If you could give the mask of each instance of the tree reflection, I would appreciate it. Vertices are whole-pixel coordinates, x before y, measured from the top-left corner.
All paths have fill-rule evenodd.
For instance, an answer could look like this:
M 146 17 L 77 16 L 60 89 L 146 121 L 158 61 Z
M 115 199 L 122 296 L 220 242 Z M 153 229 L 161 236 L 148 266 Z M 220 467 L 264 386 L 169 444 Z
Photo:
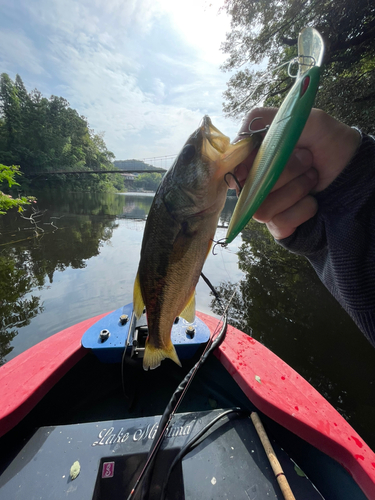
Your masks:
M 321 286 L 317 280 L 314 272 L 306 260 L 287 251 L 275 243 L 264 226 L 252 221 L 242 233 L 243 243 L 238 251 L 239 267 L 245 274 L 245 278 L 238 285 L 229 282 L 221 284 L 220 291 L 227 300 L 235 293 L 230 309 L 230 321 L 233 326 L 252 335 L 262 342 L 271 342 L 285 329 L 305 327 L 311 323 L 312 311 L 306 311 L 300 304 L 301 294 L 305 293 L 307 287 Z
M 108 217 L 99 217 L 95 215 L 80 215 L 62 214 L 61 209 L 56 213 L 53 208 L 43 213 L 38 222 L 40 231 L 31 226 L 29 221 L 22 219 L 15 213 L 8 215 L 1 219 L 0 268 L 0 364 L 4 363 L 6 357 L 12 350 L 11 341 L 17 334 L 19 329 L 29 324 L 32 319 L 43 310 L 37 291 L 44 286 L 47 279 L 51 284 L 55 271 L 63 271 L 67 268 L 80 269 L 86 267 L 87 260 L 99 254 L 101 246 L 111 238 L 113 231 L 117 226 L 115 215 L 108 215 L 112 210 L 107 211 Z M 101 212 L 106 211 L 103 204 L 98 206 Z M 54 219 L 54 226 L 50 224 Z
M 264 225 L 251 221 L 242 234 L 243 242 L 238 252 L 239 266 L 244 273 L 244 278 L 238 283 L 222 282 L 218 290 L 227 302 L 234 292 L 234 297 L 229 310 L 229 323 L 252 336 L 265 345 L 304 377 L 335 406 L 370 443 L 375 443 L 375 433 L 367 427 L 363 418 L 363 405 L 375 397 L 375 387 L 366 381 L 373 380 L 373 363 L 375 359 L 375 353 L 351 319 L 321 283 L 310 264 L 306 259 L 291 253 L 275 243 Z M 221 314 L 221 310 L 213 300 L 212 307 L 217 314 Z
M 352 334 L 358 335 L 358 329 L 321 283 L 312 267 L 306 259 L 291 253 L 276 244 L 264 225 L 251 221 L 242 234 L 243 242 L 238 251 L 239 265 L 245 276 L 238 284 L 229 282 L 222 283 L 219 290 L 228 301 L 234 292 L 234 297 L 229 310 L 229 320 L 232 325 L 254 337 L 275 352 L 301 372 L 306 371 L 306 363 L 300 363 L 295 348 L 291 349 L 291 341 L 303 343 L 297 347 L 300 355 L 302 351 L 307 358 L 312 359 L 321 349 L 320 340 L 327 349 L 335 349 L 339 338 L 342 345 L 343 331 L 347 337 Z M 219 313 L 218 306 L 212 303 L 214 310 Z
M 150 210 L 153 201 L 153 197 L 149 196 L 130 196 L 126 197 L 126 201 L 123 210 L 122 215 L 120 215 L 121 218 L 145 220 Z
M 31 319 L 44 309 L 40 305 L 40 298 L 34 295 L 32 295 L 26 298 L 25 296 L 38 286 L 38 281 L 26 267 L 21 264 L 11 255 L 2 254 L 0 257 L 0 365 L 3 364 L 5 356 L 11 352 L 12 348 L 10 342 L 18 332 L 18 329 L 29 324 Z

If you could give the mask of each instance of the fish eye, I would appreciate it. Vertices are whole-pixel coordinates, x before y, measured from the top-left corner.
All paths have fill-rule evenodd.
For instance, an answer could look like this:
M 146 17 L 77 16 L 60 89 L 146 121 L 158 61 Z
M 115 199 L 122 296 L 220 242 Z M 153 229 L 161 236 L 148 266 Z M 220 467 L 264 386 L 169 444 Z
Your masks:
M 196 149 L 195 151 L 195 146 L 191 144 L 186 144 L 188 145 L 185 145 L 182 151 L 182 160 L 185 162 L 187 162 L 191 160 L 195 155 Z

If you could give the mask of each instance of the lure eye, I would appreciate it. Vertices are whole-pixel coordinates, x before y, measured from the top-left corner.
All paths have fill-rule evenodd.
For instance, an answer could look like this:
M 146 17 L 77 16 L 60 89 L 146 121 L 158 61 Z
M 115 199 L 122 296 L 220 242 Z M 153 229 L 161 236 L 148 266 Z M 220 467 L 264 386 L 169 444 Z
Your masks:
M 196 149 L 195 151 L 195 146 L 191 144 L 186 144 L 188 145 L 185 145 L 182 151 L 182 160 L 185 162 L 187 162 L 191 160 L 195 155 Z

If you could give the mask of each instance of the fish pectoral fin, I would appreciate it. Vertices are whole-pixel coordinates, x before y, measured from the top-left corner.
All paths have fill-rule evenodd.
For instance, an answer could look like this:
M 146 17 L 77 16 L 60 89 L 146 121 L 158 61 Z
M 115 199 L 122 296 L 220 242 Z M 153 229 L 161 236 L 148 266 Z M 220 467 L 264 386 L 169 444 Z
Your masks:
M 195 291 L 194 291 L 189 300 L 183 311 L 178 315 L 187 321 L 187 322 L 192 323 L 194 322 L 195 318 L 195 307 L 196 309 L 195 300 Z
M 151 345 L 147 338 L 146 342 L 144 355 L 143 362 L 143 367 L 146 371 L 154 369 L 158 367 L 164 359 L 168 358 L 172 360 L 181 367 L 182 366 L 177 354 L 174 346 L 170 340 L 170 345 L 164 348 L 157 348 Z
M 135 280 L 133 292 L 133 307 L 136 318 L 138 319 L 142 316 L 145 304 L 143 299 L 141 290 L 140 285 L 139 272 L 138 272 Z

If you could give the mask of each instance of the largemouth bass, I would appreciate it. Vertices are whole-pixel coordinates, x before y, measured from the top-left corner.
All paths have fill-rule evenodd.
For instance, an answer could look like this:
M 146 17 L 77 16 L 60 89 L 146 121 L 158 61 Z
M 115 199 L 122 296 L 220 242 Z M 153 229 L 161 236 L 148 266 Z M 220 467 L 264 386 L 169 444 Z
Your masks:
M 195 317 L 195 289 L 203 266 L 212 244 L 220 214 L 225 203 L 228 186 L 223 177 L 245 159 L 257 143 L 257 138 L 248 137 L 234 144 L 213 125 L 209 117 L 205 116 L 200 127 L 190 136 L 171 168 L 165 175 L 155 195 L 147 220 L 144 232 L 139 266 L 134 288 L 133 304 L 136 317 L 141 317 L 145 305 L 148 325 L 148 331 L 142 367 L 146 370 L 158 367 L 163 359 L 169 358 L 181 365 L 171 339 L 171 331 L 175 318 L 179 316 L 192 323 Z

